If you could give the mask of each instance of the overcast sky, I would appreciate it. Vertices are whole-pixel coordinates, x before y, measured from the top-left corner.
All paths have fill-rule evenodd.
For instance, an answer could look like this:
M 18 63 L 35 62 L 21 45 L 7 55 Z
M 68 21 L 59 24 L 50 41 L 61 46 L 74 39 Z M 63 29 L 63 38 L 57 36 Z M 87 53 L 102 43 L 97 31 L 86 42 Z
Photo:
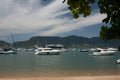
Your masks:
M 68 7 L 66 3 L 63 4 L 62 1 L 64 0 L 46 0 L 48 1 L 40 0 L 0 0 L 0 40 L 8 40 L 11 32 L 16 36 L 14 37 L 18 40 L 21 40 L 28 39 L 33 36 L 63 36 L 61 37 L 72 35 L 76 35 L 80 36 L 91 37 L 98 36 L 99 34 L 101 24 L 102 20 L 103 19 L 107 16 L 105 15 L 100 14 L 98 9 L 96 8 L 93 9 L 92 15 L 88 16 L 87 18 L 81 17 L 78 19 L 74 19 L 70 12 L 67 8 Z

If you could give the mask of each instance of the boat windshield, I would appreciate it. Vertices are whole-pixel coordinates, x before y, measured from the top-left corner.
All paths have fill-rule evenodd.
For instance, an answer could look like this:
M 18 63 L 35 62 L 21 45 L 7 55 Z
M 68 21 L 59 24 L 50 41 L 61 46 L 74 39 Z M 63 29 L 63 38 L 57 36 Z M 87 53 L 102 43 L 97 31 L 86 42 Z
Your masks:
M 48 50 L 54 50 L 50 48 L 51 49 L 43 49 L 47 51 Z

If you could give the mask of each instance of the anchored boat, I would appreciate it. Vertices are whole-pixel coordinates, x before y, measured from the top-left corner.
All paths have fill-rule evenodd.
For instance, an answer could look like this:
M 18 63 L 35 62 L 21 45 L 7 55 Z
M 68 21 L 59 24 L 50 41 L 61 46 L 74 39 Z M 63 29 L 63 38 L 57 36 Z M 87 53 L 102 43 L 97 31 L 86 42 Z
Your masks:
M 45 47 L 38 47 L 36 46 L 37 49 L 35 49 L 35 53 L 33 54 L 58 54 L 62 51 L 56 49 Z
M 117 51 L 113 51 L 108 49 L 97 48 L 97 51 L 93 52 L 92 56 L 93 55 L 97 56 L 104 55 L 111 55 L 115 53 Z

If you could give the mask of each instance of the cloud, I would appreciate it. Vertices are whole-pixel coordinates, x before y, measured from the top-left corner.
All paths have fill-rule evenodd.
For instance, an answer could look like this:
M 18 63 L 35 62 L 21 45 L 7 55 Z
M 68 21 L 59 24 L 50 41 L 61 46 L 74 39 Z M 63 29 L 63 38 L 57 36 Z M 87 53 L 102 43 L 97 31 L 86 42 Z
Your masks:
M 100 24 L 103 19 L 104 19 L 106 15 L 102 15 L 98 13 L 95 14 L 90 16 L 86 18 L 82 17 L 80 17 L 80 18 L 76 20 L 77 19 L 67 20 L 61 24 L 57 25 L 54 26 L 54 27 L 47 31 L 45 31 L 42 33 L 40 34 L 45 35 L 58 35 L 63 33 L 67 33 L 74 30 L 82 30 L 82 28 L 87 27 L 93 25 Z
M 82 30 L 82 28 L 93 25 L 101 23 L 102 19 L 106 17 L 106 15 L 102 15 L 98 13 L 94 13 L 96 14 L 90 16 L 86 18 L 81 17 L 78 19 L 72 19 L 64 15 L 66 15 L 70 13 L 68 9 L 67 8 L 67 4 L 64 3 L 63 5 L 62 1 L 64 0 L 52 0 L 52 2 L 47 5 L 43 6 L 41 5 L 43 5 L 41 1 L 42 0 L 0 0 L 0 35 L 7 35 L 12 32 L 17 34 L 32 33 L 35 35 L 47 36 L 51 36 L 58 35 L 65 33 L 69 33 L 71 31 L 78 30 Z

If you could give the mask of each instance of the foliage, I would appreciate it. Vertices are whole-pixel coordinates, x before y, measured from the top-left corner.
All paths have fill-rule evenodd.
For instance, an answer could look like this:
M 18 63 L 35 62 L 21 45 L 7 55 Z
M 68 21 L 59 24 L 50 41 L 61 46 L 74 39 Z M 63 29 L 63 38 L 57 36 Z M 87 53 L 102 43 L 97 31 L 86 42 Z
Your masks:
M 120 51 L 120 45 L 118 48 L 118 51 Z
M 91 4 L 94 4 L 96 2 L 98 3 L 98 7 L 99 7 L 101 15 L 102 14 L 107 14 L 107 17 L 105 19 L 104 18 L 102 22 L 106 23 L 106 25 L 101 27 L 100 36 L 101 38 L 105 40 L 116 39 L 120 39 L 120 15 L 119 17 L 120 13 L 120 1 L 118 0 L 64 0 L 63 3 L 66 2 L 67 2 L 68 6 L 68 8 L 76 19 L 80 17 L 79 16 L 80 14 L 84 16 L 84 17 L 89 16 L 92 10 L 91 8 Z
M 90 4 L 95 2 L 95 0 L 67 0 L 68 7 L 68 8 L 71 12 L 73 14 L 74 18 L 79 18 L 79 14 L 81 14 L 85 17 L 89 15 L 90 15 L 91 11 L 91 7 Z M 66 0 L 62 1 L 65 2 Z

